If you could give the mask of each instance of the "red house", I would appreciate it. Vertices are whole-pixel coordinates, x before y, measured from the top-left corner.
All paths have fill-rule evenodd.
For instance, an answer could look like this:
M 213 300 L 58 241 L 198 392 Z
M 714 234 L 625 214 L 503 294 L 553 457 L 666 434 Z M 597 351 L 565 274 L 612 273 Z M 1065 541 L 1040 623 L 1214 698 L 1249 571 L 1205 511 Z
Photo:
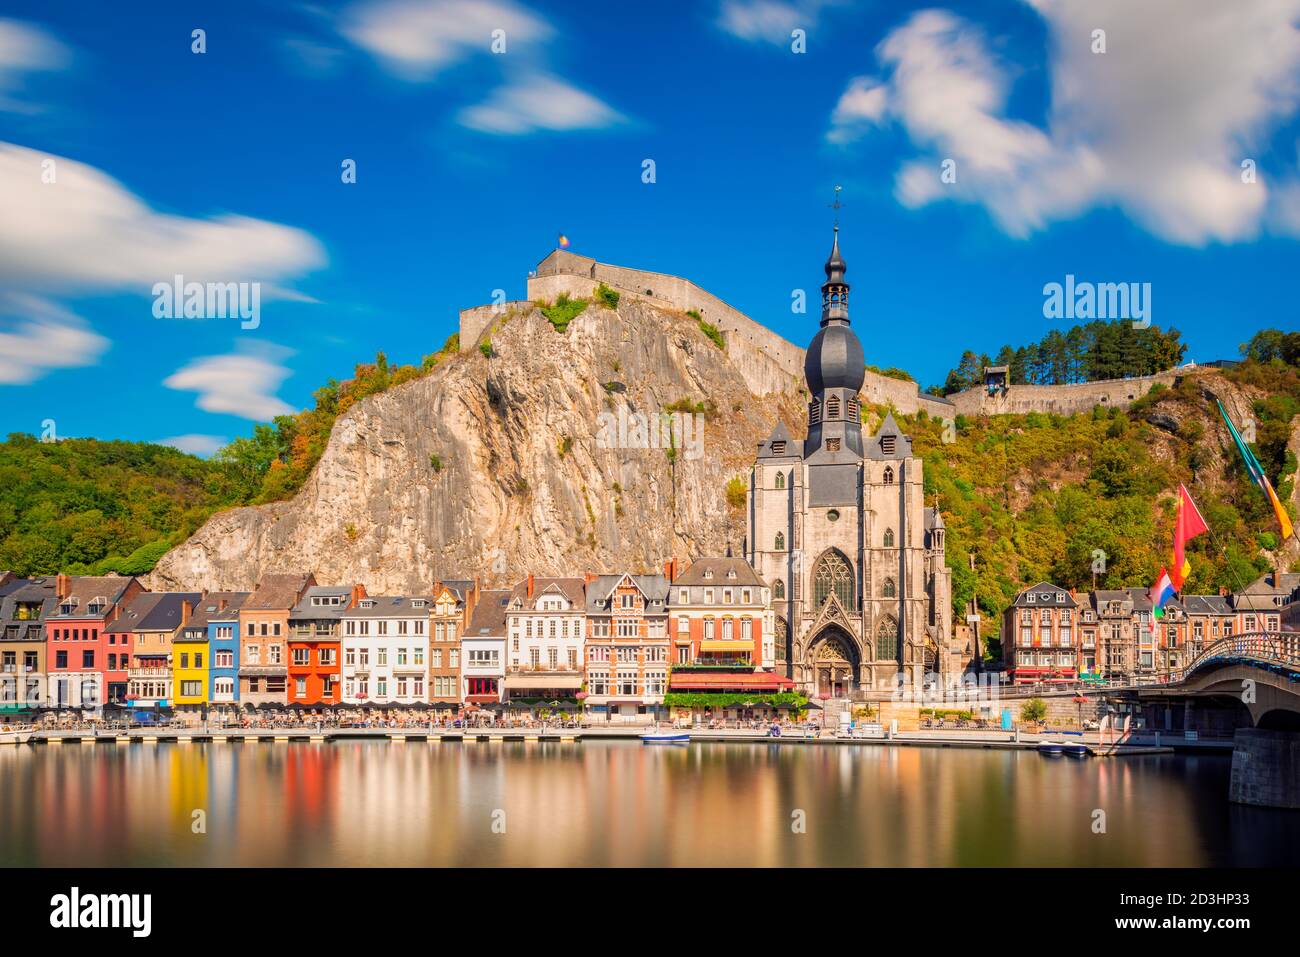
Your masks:
M 327 706 L 341 703 L 341 637 L 340 618 L 345 611 L 354 607 L 367 594 L 363 585 L 350 586 L 312 586 L 307 588 L 299 602 L 289 613 L 289 623 L 287 679 L 287 703 L 313 706 Z
M 90 708 L 102 706 L 105 702 L 124 703 L 130 654 L 129 634 L 108 633 L 108 628 L 126 604 L 146 590 L 134 576 L 71 576 L 59 574 L 56 580 L 57 605 L 45 622 L 47 690 L 47 706 L 58 708 Z

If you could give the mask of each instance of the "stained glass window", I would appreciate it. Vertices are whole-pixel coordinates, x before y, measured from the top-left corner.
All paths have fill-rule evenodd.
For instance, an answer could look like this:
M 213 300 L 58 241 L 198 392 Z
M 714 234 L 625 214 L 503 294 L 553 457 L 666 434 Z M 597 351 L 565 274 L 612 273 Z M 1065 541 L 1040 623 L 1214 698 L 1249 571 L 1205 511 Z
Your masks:
M 849 609 L 853 607 L 853 578 L 851 566 L 839 552 L 831 552 L 820 558 L 813 577 L 815 606 L 820 608 L 833 592 L 843 607 Z

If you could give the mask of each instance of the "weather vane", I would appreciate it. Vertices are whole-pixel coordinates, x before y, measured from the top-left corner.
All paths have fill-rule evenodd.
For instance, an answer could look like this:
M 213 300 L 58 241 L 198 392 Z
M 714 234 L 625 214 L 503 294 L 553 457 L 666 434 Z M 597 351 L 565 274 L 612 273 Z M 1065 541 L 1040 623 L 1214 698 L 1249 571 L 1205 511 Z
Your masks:
M 834 188 L 834 202 L 827 205 L 831 208 L 835 210 L 835 214 L 834 225 L 836 230 L 838 230 L 839 220 L 839 211 L 843 206 L 840 200 L 840 194 L 843 186 L 837 185 Z

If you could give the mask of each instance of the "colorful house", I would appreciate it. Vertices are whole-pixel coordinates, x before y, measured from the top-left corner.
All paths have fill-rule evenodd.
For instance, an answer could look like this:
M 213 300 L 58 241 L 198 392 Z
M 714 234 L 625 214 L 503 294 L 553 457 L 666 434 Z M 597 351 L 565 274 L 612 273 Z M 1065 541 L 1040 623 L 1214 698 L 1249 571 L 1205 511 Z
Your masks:
M 344 613 L 355 606 L 366 594 L 364 586 L 316 586 L 308 588 L 289 615 L 288 703 L 292 704 L 333 706 L 341 703 L 341 620 Z
M 428 633 L 431 600 L 429 596 L 366 596 L 358 599 L 356 606 L 343 612 L 343 701 L 356 704 L 412 704 L 427 701 L 428 657 L 429 646 Z
M 207 614 L 209 654 L 210 655 L 208 700 L 213 705 L 230 705 L 239 701 L 240 630 L 239 625 L 239 610 L 251 593 L 245 592 L 221 593 L 227 597 L 224 603 L 219 600 L 217 610 Z
M 287 700 L 289 616 L 308 588 L 317 584 L 312 574 L 289 573 L 265 575 L 240 609 L 241 640 L 239 674 L 241 702 L 246 705 L 271 704 L 286 704 Z
M 45 705 L 45 621 L 57 605 L 55 578 L 17 578 L 6 572 L 0 574 L 0 716 L 33 710 Z
M 211 636 L 210 621 L 212 616 L 225 614 L 225 609 L 232 599 L 243 593 L 215 592 L 203 595 L 188 620 L 173 640 L 173 683 L 174 705 L 179 708 L 205 709 L 210 701 L 211 676 Z
M 459 705 L 462 699 L 460 670 L 461 638 L 479 595 L 477 582 L 456 580 L 436 583 L 433 589 L 429 628 L 429 702 L 436 705 Z
M 776 666 L 776 652 L 770 590 L 745 559 L 728 556 L 720 558 L 702 558 L 674 577 L 671 583 L 671 631 L 675 665 L 738 665 L 767 671 Z
M 504 672 L 506 640 L 506 616 L 511 594 L 511 590 L 482 590 L 461 641 L 461 665 L 462 699 L 466 705 L 480 705 L 499 703 Z
M 1078 679 L 1080 642 L 1078 603 L 1069 591 L 1046 582 L 1042 582 L 1021 592 L 1004 612 L 1002 645 L 1008 669 L 1015 684 L 1072 684 Z
M 125 699 L 130 651 L 130 636 L 106 631 L 126 605 L 134 601 L 144 590 L 137 578 L 120 576 L 71 576 L 62 573 L 56 577 L 57 606 L 45 623 L 47 683 L 47 705 L 56 708 L 99 708 L 106 701 L 116 702 Z
M 188 622 L 202 596 L 192 592 L 154 592 L 137 596 L 124 610 L 119 621 L 114 623 L 114 630 L 120 628 L 127 632 L 131 650 L 126 701 L 135 708 L 167 708 L 173 706 L 175 693 L 173 659 L 175 640 Z
M 668 682 L 670 642 L 667 629 L 669 581 L 666 575 L 639 575 L 626 574 L 590 576 L 586 584 L 586 707 L 588 714 L 598 719 L 644 722 L 660 717 Z
M 502 701 L 529 706 L 557 701 L 577 706 L 584 679 L 585 581 L 581 578 L 540 578 L 531 575 L 512 590 L 506 616 L 508 642 Z

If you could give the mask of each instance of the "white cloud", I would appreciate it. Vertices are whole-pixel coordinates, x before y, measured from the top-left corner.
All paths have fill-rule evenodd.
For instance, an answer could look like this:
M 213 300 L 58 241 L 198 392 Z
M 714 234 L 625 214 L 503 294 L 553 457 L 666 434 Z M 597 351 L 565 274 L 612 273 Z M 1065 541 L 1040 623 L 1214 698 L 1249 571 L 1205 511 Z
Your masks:
M 888 36 L 876 52 L 887 71 L 886 112 L 926 154 L 903 165 L 896 181 L 896 196 L 906 205 L 919 206 L 945 197 L 983 205 L 1006 232 L 1020 237 L 1094 207 L 1116 206 L 1149 231 L 1169 241 L 1193 245 L 1250 239 L 1268 219 L 1288 222 L 1288 216 L 1269 215 L 1270 177 L 1265 169 L 1254 184 L 1242 184 L 1240 162 L 1257 154 L 1279 123 L 1294 114 L 1300 98 L 1300 0 L 1261 0 L 1244 6 L 1203 0 L 1027 0 L 1045 20 L 1049 33 L 1051 104 L 1045 128 L 1007 118 L 1008 70 L 988 53 L 984 36 L 969 23 L 946 11 L 922 11 Z M 827 139 L 843 144 L 867 133 L 869 126 L 832 120 Z M 956 161 L 956 183 L 940 181 L 941 163 L 947 158 Z M 1106 30 L 1107 53 L 1092 53 L 1092 30 Z M 868 88 L 873 81 L 859 76 L 848 90 Z M 1290 189 L 1285 175 L 1273 177 L 1282 194 Z
M 56 304 L 40 298 L 16 292 L 0 293 L 0 384 L 25 384 L 40 378 L 51 370 L 94 365 L 109 345 L 109 341 L 93 331 L 77 316 Z
M 430 80 L 444 70 L 478 52 L 490 55 L 493 30 L 505 30 L 508 56 L 521 44 L 548 38 L 553 31 L 550 25 L 531 12 L 506 0 L 377 0 L 353 6 L 344 12 L 338 30 L 354 44 L 376 57 L 392 72 L 408 80 Z
M 533 74 L 497 89 L 486 102 L 464 109 L 460 115 L 460 122 L 467 127 L 483 132 L 507 135 L 517 135 L 541 131 L 565 131 L 606 127 L 622 121 L 623 117 L 599 99 L 552 76 L 541 74 Z
M 792 43 L 791 32 L 797 28 L 808 30 L 815 26 L 822 10 L 831 4 L 831 0 L 723 0 L 717 21 L 719 28 L 739 38 L 753 42 L 765 42 L 783 46 Z
M 227 443 L 224 437 L 212 435 L 190 433 L 157 440 L 157 444 L 172 447 L 184 452 L 206 458 L 211 456 Z
M 103 172 L 84 164 L 0 141 L 0 284 L 33 290 L 55 288 L 89 292 L 135 288 L 147 295 L 153 284 L 180 274 L 193 281 L 262 281 L 272 285 L 324 265 L 326 257 L 320 242 L 302 230 L 239 215 L 200 219 L 156 212 Z M 43 182 L 47 161 L 53 161 L 54 183 Z
M 197 358 L 165 379 L 163 385 L 171 389 L 198 392 L 197 407 L 209 412 L 230 414 L 257 421 L 268 421 L 278 415 L 292 414 L 295 409 L 274 394 L 292 371 L 280 363 L 292 351 L 277 346 L 264 345 L 246 347 L 234 353 Z
M 22 21 L 0 18 L 0 111 L 30 112 L 35 108 L 12 98 L 11 94 L 23 87 L 25 73 L 64 69 L 71 61 L 71 50 L 43 29 Z
M 827 135 L 828 141 L 840 143 L 849 142 L 862 136 L 869 127 L 878 123 L 884 115 L 888 104 L 888 92 L 886 86 L 868 77 L 858 77 L 852 81 L 839 100 L 832 114 L 832 128 Z

